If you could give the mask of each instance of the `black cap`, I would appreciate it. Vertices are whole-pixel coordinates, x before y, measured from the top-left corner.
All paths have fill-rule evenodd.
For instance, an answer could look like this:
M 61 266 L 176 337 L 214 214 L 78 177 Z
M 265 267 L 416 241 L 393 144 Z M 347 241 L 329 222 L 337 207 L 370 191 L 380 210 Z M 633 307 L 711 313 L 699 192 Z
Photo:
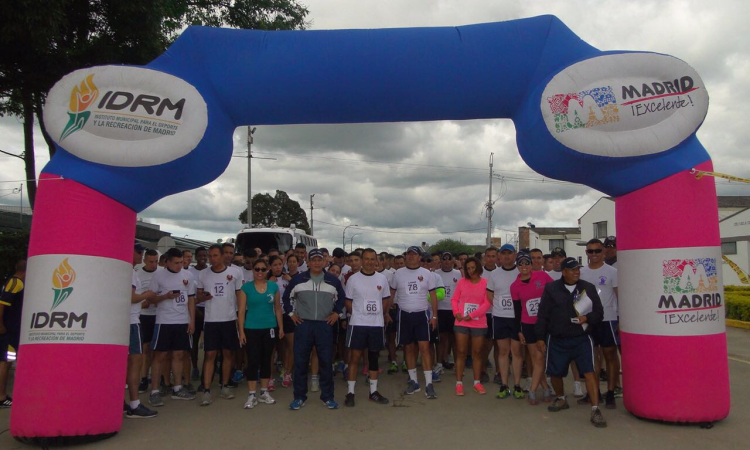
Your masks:
M 561 264 L 561 269 L 574 269 L 580 267 L 580 265 L 577 259 L 572 257 L 567 257 Z
M 134 251 L 141 253 L 145 250 L 145 247 L 141 244 L 137 242 L 135 242 L 134 245 Z
M 528 263 L 529 264 L 531 264 L 531 258 L 529 253 L 525 252 L 519 252 L 517 255 L 516 260 L 516 264 L 519 264 L 524 261 Z
M 453 256 L 451 253 L 446 251 L 441 254 L 441 259 L 444 260 L 449 260 L 453 258 Z
M 333 256 L 337 258 L 343 258 L 347 256 L 347 254 L 342 248 L 338 248 L 338 247 L 334 249 L 332 255 Z
M 321 250 L 317 248 L 312 248 L 308 253 L 308 260 L 311 260 L 316 257 L 325 258 L 324 254 Z
M 604 241 L 603 246 L 609 248 L 616 248 L 617 246 L 616 241 L 616 237 L 614 236 L 608 236 Z
M 421 256 L 423 253 L 422 249 L 420 247 L 416 246 L 411 246 L 407 249 L 406 253 L 413 252 Z
M 565 257 L 567 256 L 565 250 L 559 247 L 557 247 L 552 250 L 551 255 L 553 257 L 558 256 Z

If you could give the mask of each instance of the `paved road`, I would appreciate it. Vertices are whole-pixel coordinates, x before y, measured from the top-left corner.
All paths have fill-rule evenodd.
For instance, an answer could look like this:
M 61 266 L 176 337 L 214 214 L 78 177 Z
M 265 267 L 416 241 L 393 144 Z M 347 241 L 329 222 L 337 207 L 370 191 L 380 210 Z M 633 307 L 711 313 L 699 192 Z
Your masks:
M 347 388 L 340 376 L 336 381 L 336 397 L 342 404 L 340 410 L 328 411 L 314 395 L 299 412 L 286 409 L 292 398 L 290 389 L 278 389 L 275 394 L 277 405 L 260 405 L 254 410 L 243 410 L 244 391 L 237 388 L 238 398 L 231 400 L 216 399 L 210 407 L 199 407 L 197 401 L 185 402 L 166 399 L 158 418 L 150 420 L 124 420 L 121 432 L 113 438 L 83 447 L 91 450 L 132 448 L 137 449 L 246 448 L 252 445 L 261 448 L 350 449 L 354 448 L 389 449 L 396 447 L 434 449 L 486 449 L 507 446 L 511 448 L 567 449 L 601 443 L 608 449 L 662 449 L 747 448 L 747 425 L 750 421 L 750 330 L 729 329 L 728 335 L 732 397 L 732 411 L 729 417 L 708 430 L 693 426 L 671 426 L 639 420 L 627 413 L 620 404 L 616 411 L 603 410 L 610 426 L 602 431 L 589 425 L 589 407 L 572 404 L 570 410 L 552 414 L 547 412 L 545 403 L 532 407 L 524 401 L 494 399 L 494 384 L 488 396 L 478 396 L 469 391 L 463 399 L 452 395 L 452 371 L 437 386 L 438 400 L 429 401 L 421 394 L 404 398 L 397 395 L 404 387 L 405 375 L 382 375 L 381 392 L 396 401 L 386 407 L 366 402 L 367 385 L 360 380 L 358 384 L 358 405 L 354 408 L 343 408 L 343 398 Z M 7 431 L 0 435 L 0 449 L 27 448 L 11 438 Z M 8 429 L 9 410 L 0 410 L 0 431 Z

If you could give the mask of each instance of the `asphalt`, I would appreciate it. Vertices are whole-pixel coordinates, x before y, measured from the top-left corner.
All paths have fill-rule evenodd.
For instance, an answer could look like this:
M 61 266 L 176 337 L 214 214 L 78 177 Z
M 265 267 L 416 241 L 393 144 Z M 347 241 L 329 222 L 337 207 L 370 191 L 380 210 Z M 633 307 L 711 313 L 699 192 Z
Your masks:
M 467 392 L 465 398 L 453 395 L 453 371 L 448 371 L 436 388 L 439 399 L 427 400 L 422 393 L 411 396 L 402 396 L 406 374 L 381 375 L 380 391 L 392 400 L 389 405 L 377 405 L 367 401 L 367 383 L 360 377 L 357 388 L 357 404 L 353 409 L 342 406 L 347 385 L 339 374 L 335 384 L 336 398 L 341 404 L 339 410 L 328 410 L 313 392 L 301 411 L 289 411 L 288 406 L 292 399 L 291 389 L 278 388 L 274 394 L 276 405 L 259 405 L 253 410 L 244 410 L 245 390 L 239 387 L 233 400 L 215 399 L 212 405 L 200 408 L 198 400 L 189 402 L 166 399 L 158 418 L 145 420 L 123 420 L 122 430 L 111 439 L 79 447 L 89 449 L 130 449 L 247 448 L 351 449 L 356 448 L 379 449 L 408 448 L 473 450 L 503 447 L 510 448 L 564 449 L 598 446 L 608 449 L 663 449 L 748 448 L 747 425 L 750 421 L 750 331 L 730 328 L 728 332 L 729 360 L 732 410 L 729 416 L 709 429 L 693 426 L 670 425 L 640 420 L 630 414 L 619 404 L 616 410 L 602 410 L 609 427 L 597 430 L 589 424 L 589 407 L 571 404 L 571 410 L 549 414 L 544 403 L 534 406 L 512 398 L 501 400 L 495 398 L 496 386 L 492 384 L 485 396 L 475 395 L 470 388 L 470 370 L 465 377 Z M 14 440 L 8 431 L 10 410 L 0 410 L 0 449 L 18 449 L 29 447 Z

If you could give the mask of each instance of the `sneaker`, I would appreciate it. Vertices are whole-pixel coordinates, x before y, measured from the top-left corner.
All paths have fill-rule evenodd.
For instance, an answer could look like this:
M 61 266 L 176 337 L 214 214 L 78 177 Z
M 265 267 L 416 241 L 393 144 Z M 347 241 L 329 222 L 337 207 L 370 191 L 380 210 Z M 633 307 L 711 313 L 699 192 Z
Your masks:
M 242 381 L 243 376 L 243 372 L 240 370 L 236 370 L 232 376 L 231 381 L 235 382 L 233 383 L 238 383 L 241 381 Z
M 197 392 L 193 385 L 191 383 L 187 383 L 189 384 L 183 385 L 183 389 L 184 389 L 190 394 L 194 396 L 198 393 Z
M 529 404 L 532 405 L 537 405 L 538 403 L 536 396 L 536 392 L 529 392 L 527 398 Z
M 138 389 L 139 394 L 144 393 L 149 389 L 149 384 L 147 380 L 144 379 L 143 378 L 139 384 Z
M 489 381 L 489 377 L 487 373 L 486 372 L 482 372 L 482 373 L 480 376 L 480 382 L 483 383 L 488 383 Z
M 289 408 L 292 410 L 298 410 L 303 406 L 305 405 L 305 401 L 301 399 L 295 399 L 290 403 Z
M 345 398 L 345 406 L 350 407 L 354 407 L 355 405 L 355 395 L 352 393 L 347 393 L 346 397 Z
M 272 398 L 269 391 L 265 391 L 265 392 L 261 394 L 258 400 L 260 402 L 266 404 L 275 404 L 276 400 Z
M 195 394 L 192 394 L 185 389 L 185 387 L 182 387 L 179 391 L 175 392 L 173 391 L 170 398 L 176 400 L 194 400 L 195 398 Z
M 507 385 L 501 385 L 498 393 L 497 396 L 498 399 L 505 399 L 509 397 L 510 395 L 510 391 Z
M 440 374 L 437 371 L 436 373 L 433 369 L 432 376 L 432 380 L 434 383 L 441 382 Z
M 605 395 L 605 407 L 608 409 L 616 409 L 615 395 L 613 391 L 608 391 Z
M 244 405 L 244 409 L 253 409 L 254 407 L 258 405 L 258 400 L 254 394 L 249 394 L 247 400 Z
M 389 400 L 381 395 L 377 390 L 369 395 L 369 400 L 376 403 L 385 405 L 389 403 Z
M 479 384 L 475 384 L 473 387 L 474 392 L 478 393 L 476 394 L 485 395 L 486 393 L 486 391 L 484 387 L 480 382 Z
M 123 413 L 125 414 L 130 412 L 130 408 L 127 402 L 124 402 Z
M 149 395 L 149 404 L 152 406 L 157 407 L 164 406 L 163 400 L 161 394 L 158 392 L 154 392 Z
M 285 374 L 282 383 L 282 387 L 287 388 L 289 388 L 292 384 L 292 379 L 290 374 Z
M 622 387 L 616 387 L 614 390 L 614 394 L 615 398 L 622 398 L 623 396 L 623 391 Z
M 454 367 L 454 363 L 452 363 L 448 361 L 444 361 L 442 364 L 445 369 L 448 370 L 452 370 Z
M 334 373 L 334 377 L 336 372 L 340 372 L 344 373 L 345 369 L 345 365 L 346 366 L 343 360 L 340 360 L 337 365 L 336 370 Z
M 325 406 L 329 409 L 338 409 L 339 406 L 337 402 L 334 401 L 336 400 L 330 399 L 332 400 L 324 401 Z
M 220 396 L 225 399 L 231 399 L 235 398 L 235 396 L 232 391 L 228 386 L 223 386 L 220 392 Z
M 272 392 L 275 391 L 276 387 L 275 388 L 275 383 L 274 379 L 270 379 L 267 386 L 268 391 Z
M 202 395 L 202 399 L 200 405 L 201 406 L 207 406 L 211 404 L 212 402 L 212 397 L 210 392 L 208 391 L 204 391 Z
M 525 398 L 525 394 L 519 385 L 516 385 L 515 387 L 514 385 L 513 396 L 516 399 L 523 399 Z
M 319 380 L 318 378 L 312 378 L 311 381 L 311 386 L 310 391 L 313 392 L 318 392 L 320 391 Z
M 193 368 L 192 371 L 192 380 L 197 381 L 201 380 L 200 379 L 200 372 L 198 368 Z
M 596 408 L 592 410 L 591 414 L 591 418 L 590 420 L 593 425 L 598 428 L 603 428 L 607 427 L 607 424 L 599 408 Z
M 426 385 L 425 392 L 427 399 L 436 399 L 437 395 L 434 389 L 434 385 L 431 383 Z
M 171 384 L 170 386 L 162 385 L 161 385 L 159 389 L 159 394 L 163 397 L 165 397 L 173 390 Z
M 407 395 L 412 395 L 420 391 L 421 390 L 420 385 L 416 382 L 410 379 L 407 383 L 407 387 L 405 392 L 403 392 Z
M 225 386 L 229 388 L 233 389 L 238 387 L 238 382 L 234 382 L 231 378 Z
M 551 412 L 557 412 L 562 410 L 569 409 L 569 405 L 566 398 L 561 398 L 557 397 L 553 402 L 547 409 Z
M 387 372 L 387 374 L 391 375 L 398 372 L 398 364 L 394 361 L 392 361 Z
M 591 399 L 588 393 L 585 393 L 587 394 L 583 397 L 577 400 L 577 404 L 582 405 L 591 404 Z M 601 392 L 599 392 L 599 404 L 603 403 L 603 398 Z
M 444 370 L 442 363 L 438 363 L 434 368 L 433 371 L 433 373 L 441 374 L 445 371 Z
M 465 395 L 464 392 L 463 384 L 456 384 L 455 389 L 455 394 L 458 396 L 463 396 Z
M 494 375 L 493 382 L 498 385 L 502 385 L 503 384 L 501 379 L 500 374 L 497 373 Z
M 157 416 L 158 412 L 146 408 L 143 404 L 139 404 L 137 408 L 133 409 L 129 408 L 128 413 L 127 411 L 126 417 L 130 419 L 136 419 L 153 418 Z
M 408 369 L 405 361 L 403 361 L 401 367 L 402 374 L 403 373 L 408 373 Z
M 554 391 L 550 388 L 543 391 L 543 402 L 552 402 L 555 396 Z
M 574 397 L 579 398 L 583 397 L 584 395 L 582 389 L 582 382 L 578 381 L 574 381 Z

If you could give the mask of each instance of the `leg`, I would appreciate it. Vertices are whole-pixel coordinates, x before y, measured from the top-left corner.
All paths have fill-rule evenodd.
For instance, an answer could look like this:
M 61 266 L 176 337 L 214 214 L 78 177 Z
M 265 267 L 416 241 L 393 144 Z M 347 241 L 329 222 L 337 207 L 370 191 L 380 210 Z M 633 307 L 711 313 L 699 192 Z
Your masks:
M 387 331 L 387 339 L 388 357 L 389 361 L 397 361 L 396 350 L 396 333 L 392 331 Z
M 226 386 L 229 382 L 231 378 L 234 356 L 236 352 L 231 350 L 222 350 L 222 355 L 224 364 L 222 364 L 221 377 L 221 382 L 223 386 Z M 213 363 L 209 366 L 205 366 L 204 371 L 214 372 Z
M 523 348 L 520 342 L 516 340 L 510 339 L 510 347 L 513 358 L 512 364 L 514 379 L 514 385 L 520 385 L 522 368 L 524 358 L 523 355 Z
M 498 368 L 503 385 L 508 385 L 508 375 L 510 363 L 509 359 L 510 347 L 511 338 L 505 338 L 507 339 L 497 340 L 496 342 L 499 349 L 499 355 Z
M 560 397 L 564 396 L 564 388 L 563 379 L 559 377 L 553 377 L 555 376 L 551 377 L 552 385 L 553 388 L 556 396 Z
M 147 379 L 149 374 L 149 369 L 151 368 L 153 357 L 153 353 L 150 347 L 150 343 L 143 343 L 143 361 L 141 369 L 141 379 Z
M 204 354 L 203 379 L 203 385 L 204 389 L 209 390 L 212 383 L 214 372 L 213 367 L 218 351 L 206 351 Z
M 481 379 L 482 369 L 482 365 L 486 362 L 486 358 L 483 358 L 483 349 L 487 339 L 482 336 L 472 336 L 471 338 L 472 350 L 472 359 L 473 377 L 474 381 L 478 381 Z
M 334 395 L 333 372 L 332 366 L 334 345 L 333 336 L 333 330 L 330 325 L 324 322 L 320 322 L 315 324 L 317 328 L 315 332 L 315 345 L 317 352 L 319 363 L 321 396 L 321 400 L 325 401 L 334 400 Z
M 165 367 L 167 365 L 168 355 L 169 352 L 163 351 L 154 351 L 154 360 L 152 364 L 152 392 L 156 391 L 158 393 L 160 385 L 160 380 L 162 376 L 162 367 Z M 167 375 L 168 378 L 168 372 Z
M 419 341 L 418 344 L 419 348 L 419 352 L 422 358 L 422 367 L 425 372 L 432 370 L 433 366 L 432 352 L 430 351 L 430 347 L 433 347 L 429 341 Z M 416 360 L 414 363 L 416 368 Z
M 139 400 L 138 386 L 140 382 L 140 377 L 141 367 L 143 363 L 143 354 L 132 354 L 128 355 L 127 370 L 127 382 L 130 401 L 134 402 Z M 0 399 L 5 396 L 0 395 Z M 1 377 L 1 371 L 0 376 Z
M 284 364 L 285 373 L 290 374 L 292 373 L 294 360 L 294 339 L 295 333 L 289 333 L 284 336 L 285 345 Z
M 414 341 L 412 343 L 404 345 L 405 358 L 408 370 L 416 369 L 417 357 L 417 345 Z
M 358 349 L 349 349 L 349 357 L 348 364 L 349 364 L 348 371 L 348 376 L 347 380 L 350 382 L 355 382 L 357 377 L 357 370 L 358 366 L 363 354 L 363 351 Z
M 317 349 L 318 348 L 314 347 L 312 349 L 310 362 L 311 374 L 313 377 L 318 376 L 319 372 L 319 362 L 318 358 Z
M 260 337 L 254 330 L 245 329 L 246 337 L 246 359 L 247 363 L 246 368 L 246 376 L 248 383 L 248 391 L 252 393 L 256 392 L 258 379 L 259 379 L 258 373 L 260 369 L 261 348 L 262 344 Z M 232 366 L 229 364 L 225 364 L 225 366 Z
M 617 348 L 616 346 L 612 347 L 608 347 L 603 349 L 607 367 L 608 384 L 607 385 L 609 391 L 613 391 L 619 384 L 620 363 Z
M 312 350 L 312 346 L 313 340 L 311 335 L 310 322 L 303 322 L 295 328 L 294 345 L 294 361 L 293 370 L 294 376 L 293 380 L 294 392 L 294 398 L 306 401 L 307 397 L 307 378 L 308 366 Z
M 597 375 L 593 372 L 588 372 L 584 374 L 587 390 L 592 406 L 599 406 L 599 380 Z
M 464 373 L 466 359 L 469 343 L 469 335 L 461 333 L 455 333 L 455 340 L 456 346 L 454 354 L 454 359 L 456 375 L 456 381 L 462 381 Z
M 185 365 L 184 363 L 186 359 L 189 361 L 189 352 L 180 350 L 181 351 L 173 351 L 172 358 L 172 369 L 174 376 L 175 390 L 177 387 L 182 385 L 181 379 L 184 374 L 183 369 Z
M 543 389 L 549 389 L 543 373 L 544 365 L 544 354 L 537 348 L 535 344 L 531 344 L 526 347 L 532 361 L 532 382 L 530 388 L 530 392 L 535 392 L 541 382 Z
M 261 390 L 264 391 L 268 388 L 268 383 L 272 373 L 273 359 L 273 355 L 276 342 L 276 332 L 273 328 L 265 331 L 261 340 L 260 355 L 260 363 L 259 361 L 260 368 Z
M 7 385 L 9 369 L 10 364 L 5 361 L 0 361 L 0 400 L 5 400 L 7 397 Z

